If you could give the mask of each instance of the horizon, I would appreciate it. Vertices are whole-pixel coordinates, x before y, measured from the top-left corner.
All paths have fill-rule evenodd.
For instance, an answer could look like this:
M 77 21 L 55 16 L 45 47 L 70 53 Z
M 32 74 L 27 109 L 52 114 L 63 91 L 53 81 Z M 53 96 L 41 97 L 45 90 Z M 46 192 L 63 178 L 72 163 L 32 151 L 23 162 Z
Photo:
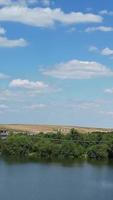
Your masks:
M 4 124 L 0 124 L 1 128 L 3 126 L 14 126 L 12 125 L 17 126 L 38 126 L 36 127 L 41 126 L 47 127 L 45 126 L 52 127 L 65 127 L 63 128 L 68 127 L 73 128 L 77 129 L 75 128 L 86 129 L 103 129 L 112 130 L 113 128 L 111 127 L 112 128 L 108 127 L 100 127 L 96 126 L 98 127 L 94 126 L 88 126 L 90 127 L 86 126 L 75 125 L 77 124 L 73 125 L 69 124 L 71 125 L 68 124 L 45 124 L 47 123 L 43 124 L 32 124 L 34 123 L 30 124 L 26 123 L 26 124 L 21 123 L 19 124 L 15 123 L 11 123 L 7 124 L 3 123 Z
M 94 128 L 113 128 L 113 45 L 112 41 L 113 35 L 113 2 L 110 0 L 103 0 L 101 6 L 97 0 L 93 1 L 71 0 L 69 2 L 56 0 L 0 0 L 0 87 L 0 124 L 26 124 L 43 125 L 74 126 Z

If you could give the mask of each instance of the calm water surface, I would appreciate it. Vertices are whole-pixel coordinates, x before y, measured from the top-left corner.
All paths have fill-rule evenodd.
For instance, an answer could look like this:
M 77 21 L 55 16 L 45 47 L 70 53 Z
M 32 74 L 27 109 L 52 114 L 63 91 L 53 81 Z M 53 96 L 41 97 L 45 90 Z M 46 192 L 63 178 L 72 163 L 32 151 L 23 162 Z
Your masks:
M 113 200 L 113 165 L 107 164 L 100 164 L 78 163 L 78 162 L 72 165 L 55 164 L 45 163 L 8 163 L 0 159 L 0 200 L 93 200 L 97 199 L 98 200 Z

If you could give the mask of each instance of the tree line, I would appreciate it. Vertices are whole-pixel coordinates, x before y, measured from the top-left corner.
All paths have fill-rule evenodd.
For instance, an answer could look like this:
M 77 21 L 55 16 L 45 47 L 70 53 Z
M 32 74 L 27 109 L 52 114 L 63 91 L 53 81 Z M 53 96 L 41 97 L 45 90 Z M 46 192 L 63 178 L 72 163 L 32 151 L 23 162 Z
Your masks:
M 52 159 L 50 160 L 56 159 L 60 160 L 67 159 L 73 159 L 73 160 L 77 158 L 84 159 L 95 159 L 99 160 L 106 159 L 113 159 L 113 132 L 96 132 L 84 134 L 80 133 L 74 129 L 72 129 L 67 135 L 63 134 L 59 131 L 56 133 L 49 133 L 47 134 L 41 133 L 37 135 L 33 136 L 27 135 L 20 133 L 16 135 L 15 136 L 12 132 L 5 140 L 0 139 L 0 151 L 2 156 L 17 158 L 37 159 L 41 158 L 46 159 Z

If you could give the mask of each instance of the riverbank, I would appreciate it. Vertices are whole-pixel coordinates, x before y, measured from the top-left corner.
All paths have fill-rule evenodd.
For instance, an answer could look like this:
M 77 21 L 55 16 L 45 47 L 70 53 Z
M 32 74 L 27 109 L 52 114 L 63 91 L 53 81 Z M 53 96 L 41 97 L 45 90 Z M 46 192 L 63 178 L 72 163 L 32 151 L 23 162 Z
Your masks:
M 103 133 L 105 132 L 96 132 L 92 134 L 86 133 L 88 134 L 82 134 L 78 133 L 75 129 L 72 129 L 69 133 L 65 135 L 60 132 L 55 133 L 51 133 L 45 134 L 41 133 L 37 135 L 26 135 L 20 134 L 22 133 L 16 135 L 12 133 L 5 140 L 1 139 L 0 142 L 0 151 L 2 156 L 20 158 L 35 159 L 33 160 L 40 159 L 61 160 L 65 159 L 69 159 L 73 160 L 77 158 L 85 160 L 91 159 L 102 160 L 108 160 L 113 159 L 113 132 Z

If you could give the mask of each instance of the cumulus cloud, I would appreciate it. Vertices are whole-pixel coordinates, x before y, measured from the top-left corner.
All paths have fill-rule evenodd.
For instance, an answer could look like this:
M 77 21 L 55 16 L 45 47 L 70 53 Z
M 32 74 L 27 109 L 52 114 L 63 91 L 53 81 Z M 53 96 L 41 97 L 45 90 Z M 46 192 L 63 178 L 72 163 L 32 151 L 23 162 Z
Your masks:
M 34 90 L 40 90 L 48 88 L 48 85 L 40 81 L 33 82 L 33 81 L 18 79 L 13 80 L 11 81 L 9 86 L 11 87 L 20 88 Z
M 0 47 L 14 48 L 15 47 L 23 47 L 27 46 L 28 42 L 27 44 L 27 41 L 22 38 L 18 39 L 9 39 L 6 37 L 1 37 L 0 35 Z
M 10 39 L 5 36 L 6 30 L 2 27 L 0 27 L 0 47 L 14 48 L 15 47 L 24 47 L 28 45 L 27 41 L 26 40 L 22 38 L 16 39 Z
M 101 52 L 102 55 L 109 56 L 113 56 L 113 50 L 107 47 L 108 48 L 104 48 Z
M 110 47 L 103 48 L 105 49 L 100 49 L 95 46 L 90 46 L 89 49 L 90 52 L 93 52 L 98 53 L 105 56 L 113 56 L 113 49 L 108 48 Z
M 113 31 L 113 27 L 103 26 L 98 26 L 96 27 L 89 27 L 85 29 L 85 32 L 93 32 L 97 31 L 106 32 L 112 32 Z
M 103 21 L 103 19 L 101 16 L 94 14 L 90 13 L 74 12 L 66 13 L 59 8 L 54 9 L 50 8 L 42 8 L 38 7 L 32 8 L 25 6 L 8 6 L 0 8 L 0 21 L 18 22 L 21 23 L 28 25 L 40 27 L 46 27 L 53 26 L 56 22 L 69 25 L 79 23 L 99 23 Z
M 62 63 L 57 64 L 50 69 L 47 70 L 43 70 L 43 74 L 62 79 L 87 79 L 99 77 L 113 76 L 113 72 L 112 70 L 108 68 L 104 65 L 100 63 L 92 61 L 86 61 L 74 60 L 70 60 L 70 61 Z

